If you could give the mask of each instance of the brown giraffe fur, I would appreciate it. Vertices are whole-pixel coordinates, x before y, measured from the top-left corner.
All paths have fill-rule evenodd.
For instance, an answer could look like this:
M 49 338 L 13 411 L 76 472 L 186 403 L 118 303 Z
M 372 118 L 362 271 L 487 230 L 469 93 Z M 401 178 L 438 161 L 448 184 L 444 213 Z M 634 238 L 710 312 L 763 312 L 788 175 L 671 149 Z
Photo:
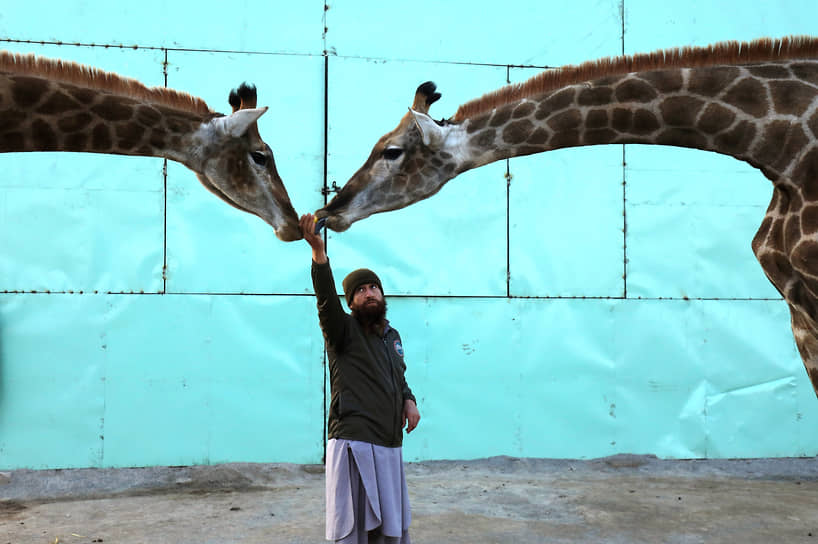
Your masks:
M 230 205 L 258 216 L 272 226 L 280 240 L 289 241 L 301 238 L 297 215 L 276 169 L 272 152 L 259 135 L 256 121 L 268 108 L 256 108 L 255 88 L 243 86 L 229 99 L 238 101 L 231 115 L 226 116 L 211 111 L 201 99 L 165 88 L 148 88 L 136 81 L 74 63 L 4 52 L 0 53 L 0 152 L 65 151 L 160 157 L 177 161 L 194 171 L 203 185 Z
M 419 86 L 412 109 L 402 119 L 397 128 L 380 139 L 367 160 L 329 204 L 315 213 L 331 229 L 341 231 L 370 214 L 401 208 L 432 195 L 459 173 L 502 159 L 561 148 L 614 143 L 658 144 L 702 149 L 729 155 L 753 165 L 774 183 L 772 201 L 751 246 L 768 277 L 789 305 L 796 344 L 815 390 L 818 395 L 818 38 L 795 37 L 746 43 L 730 42 L 703 48 L 688 48 L 600 61 L 541 74 L 524 83 L 510 86 L 463 105 L 452 118 L 434 122 L 427 114 L 430 105 L 439 97 L 432 82 Z

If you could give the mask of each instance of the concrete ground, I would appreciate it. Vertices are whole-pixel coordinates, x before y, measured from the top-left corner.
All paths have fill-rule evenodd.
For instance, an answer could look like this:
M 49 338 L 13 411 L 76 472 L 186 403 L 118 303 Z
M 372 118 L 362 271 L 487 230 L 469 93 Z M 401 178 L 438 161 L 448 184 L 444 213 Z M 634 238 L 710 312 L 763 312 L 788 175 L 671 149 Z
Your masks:
M 587 461 L 498 457 L 471 461 L 438 461 L 407 464 L 407 477 L 413 509 L 411 536 L 414 544 L 505 543 L 728 543 L 818 543 L 818 458 L 666 461 L 649 456 L 624 455 Z M 231 464 L 191 467 L 155 467 L 135 469 L 20 470 L 0 473 L 0 544 L 259 543 L 323 543 L 324 503 L 323 466 L 280 464 Z

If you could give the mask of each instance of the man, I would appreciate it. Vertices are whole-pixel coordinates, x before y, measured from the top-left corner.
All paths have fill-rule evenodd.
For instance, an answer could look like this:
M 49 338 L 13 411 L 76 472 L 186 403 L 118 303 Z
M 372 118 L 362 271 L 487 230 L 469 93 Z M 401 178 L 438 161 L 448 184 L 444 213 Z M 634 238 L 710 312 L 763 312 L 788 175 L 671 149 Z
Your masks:
M 408 529 L 411 517 L 402 459 L 403 427 L 409 434 L 417 425 L 420 418 L 415 399 L 404 377 L 405 367 L 401 337 L 386 319 L 386 306 L 380 280 L 370 269 L 357 269 L 342 281 L 343 291 L 352 315 L 345 313 L 338 296 L 322 236 L 314 233 L 314 215 L 306 214 L 300 218 L 301 233 L 312 249 L 312 279 L 316 295 L 320 325 L 325 339 L 331 387 L 326 465 L 326 539 L 347 544 L 410 544 Z

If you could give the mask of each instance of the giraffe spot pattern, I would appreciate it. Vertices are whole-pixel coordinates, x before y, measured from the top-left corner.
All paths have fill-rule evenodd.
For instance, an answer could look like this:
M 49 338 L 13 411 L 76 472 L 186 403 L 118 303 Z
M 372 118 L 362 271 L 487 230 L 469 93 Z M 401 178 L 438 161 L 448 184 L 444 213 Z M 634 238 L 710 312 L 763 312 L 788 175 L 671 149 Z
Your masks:
M 63 114 L 68 111 L 76 110 L 82 107 L 77 101 L 65 93 L 57 91 L 51 94 L 38 109 L 38 112 L 42 114 L 51 115 Z
M 748 66 L 747 69 L 751 75 L 767 79 L 787 79 L 793 77 L 788 67 L 777 65 L 757 65 L 755 66 Z
M 31 130 L 32 138 L 38 143 L 38 147 L 42 150 L 56 150 L 58 141 L 55 133 L 50 124 L 40 119 L 35 119 L 31 124 Z
M 164 130 L 160 129 L 152 129 L 148 141 L 151 146 L 156 149 L 161 149 L 166 147 L 166 140 L 167 134 Z
M 778 192 L 774 190 L 772 202 L 768 210 L 768 215 L 765 215 L 759 228 L 753 238 L 752 243 L 752 250 L 759 258 L 765 242 L 768 237 L 772 224 L 772 218 L 769 214 L 769 210 L 774 209 L 774 206 Z
M 736 116 L 733 111 L 717 103 L 711 103 L 706 106 L 699 119 L 697 125 L 699 129 L 708 134 L 715 134 L 728 128 L 734 121 Z
M 78 87 L 69 86 L 65 89 L 70 95 L 80 103 L 86 106 L 92 104 L 96 100 L 97 94 L 94 90 L 80 88 Z
M 134 118 L 137 122 L 146 127 L 151 127 L 157 125 L 161 120 L 161 114 L 155 108 L 141 104 L 134 112 Z
M 471 138 L 469 143 L 473 146 L 480 148 L 484 148 L 492 146 L 494 143 L 496 135 L 496 130 L 489 128 Z
M 16 151 L 24 148 L 25 138 L 21 132 L 14 131 L 10 132 L 4 131 L 0 133 L 0 151 Z
M 47 92 L 49 87 L 48 83 L 42 79 L 34 77 L 16 76 L 18 77 L 11 77 L 12 84 L 11 88 L 12 98 L 15 104 L 20 108 L 27 109 L 38 103 Z
M 660 93 L 665 94 L 681 91 L 684 83 L 684 81 L 680 71 L 662 70 L 656 70 L 639 74 L 638 77 L 646 81 Z
M 782 151 L 782 143 L 785 139 L 788 131 L 790 127 L 790 123 L 786 121 L 774 121 L 765 125 L 760 143 L 752 151 L 755 160 L 767 164 L 772 164 Z
M 628 79 L 615 88 L 615 97 L 618 102 L 631 102 L 644 103 L 653 101 L 658 95 L 657 91 L 651 86 L 644 81 L 637 79 Z
M 757 118 L 765 116 L 768 112 L 767 95 L 766 90 L 760 82 L 754 79 L 746 78 L 737 83 L 724 94 L 724 101 Z
M 484 114 L 477 117 L 470 119 L 468 124 L 466 128 L 469 135 L 480 130 L 486 127 L 490 118 L 490 114 Z
M 747 120 L 738 123 L 731 129 L 716 136 L 715 141 L 716 146 L 725 153 L 736 155 L 743 154 L 751 144 L 756 132 L 755 125 Z
M 798 242 L 801 237 L 801 228 L 799 215 L 795 214 L 790 214 L 786 219 L 784 223 L 784 241 L 785 247 L 791 247 L 798 243 Z
M 797 81 L 772 81 L 769 85 L 771 94 L 773 101 L 773 108 L 778 114 L 799 116 L 804 114 L 808 106 L 815 100 L 816 94 L 816 90 L 812 87 Z
M 808 121 L 808 126 L 814 138 L 818 138 L 818 111 L 816 111 Z
M 572 129 L 574 130 L 567 130 L 555 133 L 550 140 L 549 144 L 553 149 L 557 149 L 565 147 L 573 147 L 579 145 L 580 141 L 580 134 L 578 130 Z
M 606 105 L 610 103 L 614 91 L 609 87 L 593 87 L 580 90 L 577 97 L 577 103 L 581 106 Z
M 503 130 L 502 137 L 505 142 L 511 144 L 518 144 L 527 140 L 535 128 L 532 122 L 527 119 L 521 119 L 511 123 Z
M 660 124 L 658 119 L 651 110 L 640 109 L 635 112 L 633 116 L 633 122 L 632 133 L 639 135 L 645 135 L 653 133 L 660 128 Z
M 59 119 L 57 125 L 60 130 L 67 133 L 76 132 L 85 129 L 91 122 L 93 118 L 89 113 L 85 112 L 74 114 Z
M 113 143 L 109 128 L 103 123 L 99 123 L 92 129 L 92 145 L 95 150 L 102 151 L 111 150 Z
M 796 62 L 790 66 L 794 76 L 802 80 L 815 85 L 818 85 L 818 63 L 813 62 L 811 63 L 800 63 Z
M 83 132 L 78 132 L 67 134 L 64 139 L 64 146 L 67 151 L 83 151 L 87 148 L 88 142 L 88 135 Z
M 535 145 L 543 144 L 548 141 L 550 135 L 549 131 L 541 127 L 538 127 L 532 132 L 527 141 L 528 144 Z
M 678 127 L 673 127 L 663 130 L 656 138 L 656 143 L 662 145 L 672 145 L 684 147 L 688 147 L 701 149 L 705 147 L 707 143 L 706 138 L 695 129 Z
M 814 270 L 818 264 L 818 242 L 805 238 L 798 243 L 793 250 L 790 259 L 795 269 L 800 270 Z
M 0 111 L 0 130 L 4 131 L 4 132 L 16 129 L 27 119 L 27 113 L 16 110 Z
M 582 122 L 582 117 L 580 112 L 576 110 L 568 110 L 553 115 L 547 122 L 548 126 L 557 133 L 568 130 L 574 129 L 580 126 Z
M 137 123 L 127 123 L 125 124 L 118 124 L 115 128 L 115 133 L 117 140 L 117 146 L 121 149 L 131 149 L 135 148 L 142 138 L 145 132 L 145 128 Z
M 733 67 L 714 67 L 695 71 L 695 75 L 692 75 L 688 83 L 688 88 L 691 93 L 705 97 L 714 97 L 720 94 L 726 87 L 737 79 L 740 74 L 740 69 Z
M 667 125 L 689 127 L 694 125 L 698 113 L 702 108 L 704 104 L 704 100 L 694 97 L 677 96 L 668 98 L 661 103 L 659 109 L 664 120 Z
M 133 108 L 133 100 L 129 104 L 127 100 L 123 99 L 116 99 L 112 97 L 106 97 L 100 102 L 91 107 L 91 111 L 106 121 L 122 121 L 131 119 Z
M 553 113 L 564 109 L 574 103 L 575 90 L 571 87 L 557 92 L 545 99 L 537 108 L 535 115 L 535 119 L 542 120 L 549 116 Z
M 585 123 L 586 128 L 591 129 L 596 129 L 606 127 L 608 126 L 608 114 L 606 110 L 602 109 L 595 109 L 587 112 Z
M 536 110 L 536 105 L 532 102 L 528 101 L 523 102 L 513 110 L 512 118 L 517 119 L 528 116 Z
M 616 132 L 607 128 L 602 129 L 587 130 L 583 136 L 583 140 L 586 145 L 591 145 L 611 143 L 617 136 Z
M 779 155 L 778 160 L 772 163 L 771 167 L 779 171 L 784 171 L 789 165 L 793 157 L 797 156 L 799 152 L 808 146 L 809 140 L 800 125 L 792 124 L 783 145 L 781 145 L 782 151 Z
M 793 172 L 792 178 L 794 182 L 802 184 L 806 192 L 810 187 L 818 185 L 814 182 L 818 177 L 818 148 L 815 147 L 801 158 Z M 818 200 L 818 194 L 805 195 L 810 200 Z M 814 192 L 818 193 L 818 186 Z
M 631 132 L 634 122 L 634 114 L 630 109 L 624 108 L 615 108 L 612 113 L 611 120 L 611 127 L 621 133 L 627 133 Z
M 489 124 L 492 127 L 498 127 L 503 125 L 507 123 L 511 116 L 512 112 L 512 108 L 508 106 L 499 109 L 493 114 Z
M 814 205 L 808 205 L 801 211 L 801 224 L 804 234 L 810 235 L 818 232 L 818 205 L 812 204 Z
M 784 289 L 788 281 L 793 275 L 792 267 L 787 257 L 779 251 L 768 251 L 757 257 L 763 269 L 770 280 L 780 291 Z

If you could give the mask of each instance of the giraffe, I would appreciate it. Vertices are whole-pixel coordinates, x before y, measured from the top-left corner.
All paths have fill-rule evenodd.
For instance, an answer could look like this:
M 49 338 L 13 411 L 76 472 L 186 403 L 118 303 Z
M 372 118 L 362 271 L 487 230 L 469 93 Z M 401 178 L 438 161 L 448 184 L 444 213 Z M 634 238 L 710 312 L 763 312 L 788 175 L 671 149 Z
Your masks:
M 240 210 L 254 214 L 272 226 L 278 239 L 289 241 L 301 238 L 297 215 L 276 169 L 272 151 L 259 135 L 256 121 L 268 108 L 256 108 L 256 88 L 244 84 L 229 95 L 233 112 L 226 116 L 212 111 L 201 99 L 165 88 L 148 88 L 137 81 L 78 64 L 45 58 L 0 51 L 0 152 L 64 151 L 159 157 L 179 162 L 193 171 L 204 186 L 224 201 Z
M 379 139 L 365 163 L 326 206 L 315 213 L 332 230 L 341 231 L 371 214 L 397 209 L 432 196 L 449 180 L 463 172 L 502 159 L 563 148 L 601 144 L 654 144 L 694 148 L 729 155 L 756 167 L 774 184 L 771 202 L 751 246 L 766 275 L 789 305 L 794 339 L 814 389 L 818 396 L 818 38 L 804 37 L 766 38 L 747 43 L 723 42 L 704 47 L 690 47 L 596 61 L 541 73 L 518 85 L 511 85 L 461 105 L 453 117 L 435 122 L 427 112 L 440 95 L 431 81 L 418 86 L 411 109 L 394 129 Z

